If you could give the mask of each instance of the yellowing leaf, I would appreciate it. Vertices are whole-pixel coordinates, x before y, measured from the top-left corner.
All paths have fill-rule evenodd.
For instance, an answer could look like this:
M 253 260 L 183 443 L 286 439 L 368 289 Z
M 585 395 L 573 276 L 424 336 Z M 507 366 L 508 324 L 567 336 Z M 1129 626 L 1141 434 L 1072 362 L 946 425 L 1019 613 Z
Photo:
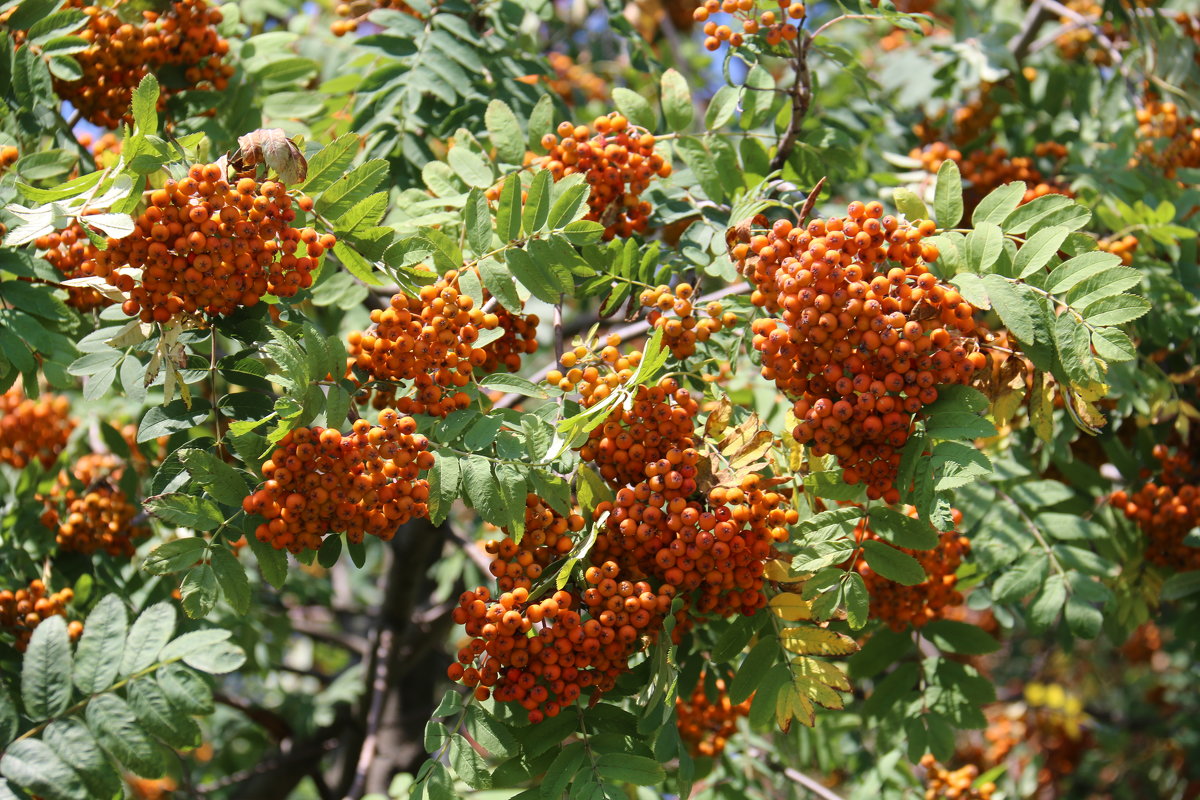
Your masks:
M 843 671 L 835 664 L 803 656 L 792 659 L 792 671 L 798 678 L 802 677 L 820 682 L 833 688 L 846 692 L 851 691 L 851 684 Z
M 776 701 L 776 720 L 781 730 L 786 732 L 790 729 L 791 721 L 797 719 L 809 728 L 815 726 L 815 714 L 812 702 L 793 685 L 785 685 L 780 691 Z
M 803 599 L 800 595 L 789 592 L 785 592 L 772 597 L 769 604 L 775 614 L 785 621 L 805 621 L 812 619 L 811 604 Z
M 858 650 L 858 644 L 848 636 L 827 629 L 812 627 L 796 627 L 780 630 L 780 639 L 786 649 L 800 655 L 821 655 L 826 656 L 847 655 Z
M 829 709 L 840 710 L 844 708 L 844 702 L 841 696 L 827 685 L 819 681 L 800 678 L 796 679 L 795 685 L 796 691 L 809 700 Z
M 706 421 L 704 433 L 706 439 L 715 439 L 727 429 L 732 416 L 733 406 L 728 397 L 723 397 L 717 407 L 710 414 Z
M 766 561 L 764 568 L 764 576 L 767 580 L 778 583 L 794 583 L 803 579 L 806 574 L 794 572 L 791 568 L 790 560 L 778 559 Z
M 1033 387 L 1030 402 L 1030 421 L 1036 435 L 1045 442 L 1051 442 L 1053 438 L 1053 411 L 1052 390 L 1048 385 L 1047 376 L 1040 372 L 1034 372 Z

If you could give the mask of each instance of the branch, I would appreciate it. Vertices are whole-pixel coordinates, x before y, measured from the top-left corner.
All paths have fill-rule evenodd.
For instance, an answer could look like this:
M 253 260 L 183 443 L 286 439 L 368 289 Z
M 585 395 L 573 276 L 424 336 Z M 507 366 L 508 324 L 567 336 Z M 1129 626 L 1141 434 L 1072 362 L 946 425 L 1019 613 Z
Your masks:
M 1049 11 L 1041 2 L 1034 2 L 1028 10 L 1022 24 L 1020 32 L 1009 41 L 1008 47 L 1015 60 L 1020 63 L 1030 51 L 1033 43 L 1040 30 L 1052 17 Z
M 747 752 L 751 757 L 760 761 L 772 769 L 777 771 L 781 770 L 786 777 L 824 800 L 843 800 L 840 796 L 814 779 L 793 768 L 785 767 L 775 760 L 764 750 L 757 748 L 750 748 Z
M 811 100 L 811 76 L 807 61 L 809 47 L 815 35 L 811 36 L 802 32 L 794 41 L 795 53 L 795 74 L 793 84 L 789 93 L 792 99 L 792 112 L 787 127 L 770 164 L 771 171 L 781 169 L 791 155 L 801 126 L 807 114 Z
M 379 725 L 382 715 L 384 700 L 388 693 L 388 668 L 394 633 L 389 627 L 381 627 L 373 653 L 372 679 L 369 686 L 371 694 L 369 709 L 366 722 L 366 732 L 357 762 L 353 781 L 343 800 L 357 800 L 362 796 L 368 772 L 376 751 Z

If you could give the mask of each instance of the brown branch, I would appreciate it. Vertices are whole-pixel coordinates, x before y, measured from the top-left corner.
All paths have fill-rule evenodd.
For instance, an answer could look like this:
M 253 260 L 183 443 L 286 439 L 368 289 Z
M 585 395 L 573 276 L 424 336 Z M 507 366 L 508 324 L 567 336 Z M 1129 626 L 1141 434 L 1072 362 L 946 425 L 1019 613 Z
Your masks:
M 772 170 L 781 169 L 792 153 L 801 127 L 808 112 L 812 96 L 811 85 L 811 76 L 807 61 L 809 48 L 813 40 L 812 36 L 803 32 L 794 40 L 795 56 L 795 74 L 793 84 L 789 92 L 792 102 L 792 112 L 786 129 L 780 141 L 775 155 L 769 164 Z
M 358 800 L 362 796 L 367 776 L 376 751 L 379 726 L 383 710 L 384 700 L 388 692 L 390 656 L 393 642 L 394 633 L 389 627 L 381 627 L 377 636 L 376 646 L 373 651 L 372 678 L 370 684 L 370 701 L 366 724 L 366 732 L 357 762 L 354 777 L 350 787 L 345 795 L 344 800 Z

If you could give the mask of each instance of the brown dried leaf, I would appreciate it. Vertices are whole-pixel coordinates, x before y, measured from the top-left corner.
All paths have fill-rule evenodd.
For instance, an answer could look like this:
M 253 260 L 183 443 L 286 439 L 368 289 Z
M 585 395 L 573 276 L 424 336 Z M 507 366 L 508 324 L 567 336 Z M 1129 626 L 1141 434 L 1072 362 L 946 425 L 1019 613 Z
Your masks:
M 732 416 L 733 406 L 728 396 L 722 398 L 719 404 L 710 414 L 706 421 L 704 433 L 705 438 L 714 440 L 725 431 L 728 426 Z
M 290 185 L 301 182 L 307 177 L 307 162 L 297 145 L 280 129 L 260 129 L 239 137 L 239 149 L 234 156 L 234 162 L 248 167 L 262 163 L 276 172 L 281 182 Z

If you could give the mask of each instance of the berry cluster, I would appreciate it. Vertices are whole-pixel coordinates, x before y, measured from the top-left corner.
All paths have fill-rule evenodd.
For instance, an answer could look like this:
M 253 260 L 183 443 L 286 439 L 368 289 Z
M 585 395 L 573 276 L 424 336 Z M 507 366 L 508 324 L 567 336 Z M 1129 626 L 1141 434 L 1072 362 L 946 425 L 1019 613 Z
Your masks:
M 1007 150 L 1003 147 L 978 149 L 965 158 L 961 151 L 943 142 L 936 142 L 910 152 L 910 157 L 920 160 L 928 173 L 936 174 L 944 160 L 952 160 L 958 165 L 964 184 L 963 200 L 965 212 L 968 216 L 983 198 L 1003 184 L 1022 180 L 1027 187 L 1022 204 L 1048 194 L 1073 195 L 1069 188 L 1056 178 L 1050 178 L 1040 171 L 1033 158 L 1016 156 L 1010 157 Z M 1066 148 L 1059 142 L 1044 142 L 1035 146 L 1035 157 L 1053 160 L 1057 163 L 1066 157 Z
M 452 269 L 432 284 L 423 286 L 415 298 L 399 292 L 393 296 L 387 309 L 371 311 L 371 328 L 348 336 L 350 366 L 366 374 L 366 381 L 411 382 L 413 396 L 399 396 L 397 387 L 375 387 L 365 386 L 358 397 L 360 403 L 372 402 L 376 408 L 394 407 L 404 414 L 427 414 L 442 417 L 469 404 L 469 396 L 462 389 L 468 385 L 473 368 L 518 370 L 522 353 L 533 353 L 537 347 L 535 336 L 539 318 L 535 315 L 513 315 L 503 309 L 488 311 L 476 307 L 473 298 L 460 291 L 459 272 Z M 482 347 L 476 345 L 483 331 L 503 329 L 504 335 Z M 490 296 L 484 292 L 485 305 Z
M 352 433 L 345 435 L 332 428 L 298 428 L 285 435 L 262 468 L 264 482 L 261 488 L 244 498 L 243 509 L 249 514 L 259 514 L 267 520 L 255 529 L 258 540 L 295 553 L 308 549 L 317 549 L 328 532 L 346 532 L 351 542 L 361 542 L 366 533 L 390 541 L 398 526 L 412 519 L 428 516 L 429 482 L 418 478 L 419 473 L 430 468 L 435 460 L 425 436 L 417 433 L 416 421 L 389 409 L 379 413 L 379 427 L 361 419 L 355 422 Z
M 4 146 L 0 148 L 0 175 L 19 160 L 19 151 L 17 147 L 13 146 Z
M 351 0 L 347 2 L 339 2 L 335 8 L 337 15 L 342 18 L 331 23 L 331 32 L 338 37 L 357 31 L 359 25 L 373 10 L 384 9 L 398 11 L 419 18 L 423 17 L 403 0 Z
M 590 187 L 588 220 L 598 221 L 605 227 L 604 238 L 626 237 L 646 229 L 651 206 L 640 198 L 654 176 L 667 177 L 672 173 L 672 166 L 656 153 L 654 135 L 629 123 L 621 114 L 612 111 L 609 115 L 595 118 L 591 127 L 564 122 L 557 127 L 557 135 L 546 133 L 541 143 L 548 153 L 532 160 L 530 165 L 550 170 L 555 180 L 574 173 L 584 173 Z
M 929 550 L 900 549 L 917 560 L 927 575 L 926 580 L 913 586 L 905 586 L 877 575 L 862 558 L 856 564 L 856 569 L 863 578 L 870 595 L 870 615 L 885 622 L 895 631 L 902 631 L 909 625 L 919 628 L 931 621 L 945 617 L 946 608 L 962 605 L 963 598 L 956 588 L 956 573 L 970 547 L 968 539 L 952 531 L 941 534 L 937 547 Z M 863 519 L 856 529 L 856 539 L 860 542 L 869 539 L 880 540 Z M 956 526 L 961 522 L 961 513 L 955 510 L 952 517 Z M 915 509 L 908 509 L 908 516 L 916 517 Z
M 62 230 L 35 239 L 35 247 L 43 252 L 42 256 L 66 279 L 82 278 L 88 276 L 83 265 L 88 262 L 94 262 L 100 251 L 92 243 L 77 220 Z M 113 302 L 93 287 L 67 287 L 67 304 L 84 313 L 109 305 Z
M 68 588 L 49 594 L 43 581 L 35 579 L 24 589 L 0 591 L 0 631 L 15 636 L 14 648 L 19 652 L 24 652 L 35 628 L 44 620 L 53 615 L 66 616 L 66 607 L 74 597 L 73 590 Z M 80 621 L 71 621 L 68 625 L 68 631 L 72 640 L 77 640 L 84 630 Z
M 191 165 L 187 178 L 167 181 L 163 188 L 149 192 L 149 206 L 137 219 L 133 233 L 121 239 L 108 239 L 108 247 L 81 265 L 84 273 L 100 276 L 131 296 L 122 307 L 127 315 L 138 315 L 145 322 L 166 322 L 179 313 L 230 314 L 241 306 L 253 306 L 266 294 L 287 298 L 312 285 L 312 273 L 322 255 L 336 244 L 333 234 L 320 235 L 311 228 L 296 229 L 290 225 L 297 218 L 292 199 L 283 183 L 243 175 L 230 182 L 225 168 L 219 164 Z M 142 270 L 140 281 L 120 270 L 126 266 Z M 302 210 L 312 210 L 312 199 L 302 196 L 297 203 Z
M 715 486 L 705 494 L 699 491 L 696 478 L 701 455 L 694 448 L 672 448 L 662 458 L 645 464 L 643 481 L 619 490 L 614 501 L 599 504 L 597 514 L 609 512 L 605 531 L 598 535 L 592 554 L 593 562 L 607 558 L 620 566 L 622 574 L 664 582 L 675 591 L 687 592 L 689 617 L 680 619 L 685 623 L 704 616 L 752 615 L 765 604 L 763 566 L 775 543 L 789 538 L 784 524 L 794 524 L 799 515 L 792 509 L 784 510 L 785 499 L 757 475 L 746 476 L 736 487 Z
M 870 498 L 896 502 L 899 493 L 894 484 L 902 447 L 907 442 L 915 414 L 938 398 L 937 384 L 966 383 L 987 362 L 975 337 L 974 308 L 954 289 L 939 282 L 925 265 L 938 256 L 936 247 L 921 240 L 936 230 L 933 221 L 909 222 L 884 214 L 880 202 L 851 202 L 846 217 L 813 220 L 803 229 L 781 219 L 764 233 L 744 232 L 730 253 L 755 288 L 751 302 L 780 317 L 759 319 L 753 323 L 753 345 L 762 357 L 762 374 L 794 401 L 795 439 L 819 456 L 836 455 L 846 483 L 865 483 Z
M 775 46 L 782 42 L 795 40 L 799 33 L 798 24 L 806 17 L 807 11 L 803 3 L 790 0 L 777 0 L 778 11 L 768 10 L 757 13 L 755 0 L 705 0 L 704 4 L 694 11 L 693 19 L 704 24 L 703 30 L 705 35 L 704 46 L 708 51 L 716 51 L 725 41 L 733 48 L 744 46 L 746 36 L 760 36 L 768 46 Z M 741 23 L 742 31 L 735 31 L 727 25 L 719 25 L 708 17 L 719 12 L 729 14 Z
M 1162 463 L 1157 481 L 1146 483 L 1134 494 L 1119 489 L 1110 496 L 1110 503 L 1123 511 L 1127 518 L 1134 520 L 1147 536 L 1145 554 L 1146 560 L 1153 564 L 1182 572 L 1200 568 L 1200 548 L 1188 546 L 1184 541 L 1189 532 L 1200 523 L 1200 480 L 1192 455 L 1184 448 L 1173 454 L 1165 444 L 1157 444 L 1153 450 L 1153 456 Z
M 921 760 L 920 764 L 926 770 L 925 776 L 926 786 L 924 794 L 925 800 L 989 800 L 996 791 L 996 785 L 990 781 L 976 787 L 972 785 L 981 773 L 977 765 L 970 764 L 952 771 L 938 763 L 932 754 L 926 754 Z
M 13 387 L 0 396 L 0 461 L 21 469 L 35 460 L 48 470 L 64 447 L 76 424 L 69 416 L 69 402 L 65 397 L 54 395 L 42 395 L 38 400 L 28 399 L 19 388 Z
M 1174 102 L 1165 102 L 1150 96 L 1143 107 L 1137 110 L 1138 134 L 1137 154 L 1130 162 L 1131 168 L 1142 161 L 1162 170 L 1167 177 L 1174 177 L 1179 168 L 1200 168 L 1200 124 L 1193 115 L 1183 116 Z
M 620 487 L 641 481 L 645 476 L 646 465 L 654 463 L 667 456 L 668 452 L 694 448 L 694 421 L 699 409 L 696 399 L 673 378 L 664 378 L 654 387 L 638 386 L 631 403 L 613 410 L 605 422 L 591 431 L 589 438 L 579 451 L 582 460 L 596 464 L 602 477 L 615 486 Z M 595 396 L 607 383 L 600 385 L 585 398 L 585 406 Z M 585 374 L 584 380 L 592 376 Z
M 74 55 L 84 73 L 78 80 L 70 81 L 55 78 L 55 92 L 83 113 L 84 118 L 101 127 L 116 128 L 127 120 L 133 90 L 147 74 L 168 70 L 181 76 L 183 86 L 164 84 L 160 93 L 159 110 L 163 109 L 168 98 L 179 91 L 201 88 L 224 91 L 235 68 L 222 60 L 229 50 L 229 43 L 218 35 L 216 27 L 224 18 L 219 10 L 208 6 L 205 0 L 173 0 L 163 12 L 142 10 L 140 23 L 127 22 L 120 10 L 89 5 L 83 0 L 70 0 L 67 6 L 81 9 L 88 18 L 88 26 L 79 34 L 88 44 L 87 49 Z
M 150 531 L 146 525 L 134 522 L 140 510 L 119 486 L 124 467 L 120 460 L 110 454 L 90 454 L 81 457 L 73 466 L 71 473 L 61 472 L 50 495 L 46 497 L 47 509 L 41 517 L 43 524 L 56 531 L 57 544 L 61 551 L 89 554 L 102 550 L 112 556 L 130 558 L 134 553 L 133 540 L 149 535 Z M 81 483 L 82 489 L 74 488 Z
M 933 145 L 944 139 L 939 149 L 943 154 L 936 157 L 943 159 L 951 144 L 955 147 L 963 147 L 985 135 L 999 115 L 1002 108 L 995 98 L 995 84 L 985 81 L 980 84 L 978 91 L 973 93 L 970 99 L 950 111 L 945 109 L 932 118 L 927 116 L 914 126 L 914 132 L 923 143 Z M 899 30 L 906 38 L 912 35 L 907 32 Z M 921 155 L 922 161 L 927 156 Z
M 562 99 L 567 106 L 578 106 L 580 97 L 583 103 L 608 100 L 609 90 L 606 81 L 593 71 L 577 63 L 570 55 L 552 50 L 547 56 L 554 77 L 546 78 L 549 88 Z
M 462 594 L 452 616 L 471 638 L 458 652 L 458 661 L 448 669 L 448 677 L 474 689 L 480 700 L 492 694 L 498 702 L 520 703 L 534 723 L 553 717 L 590 687 L 597 694 L 610 690 L 640 645 L 642 635 L 653 636 L 671 605 L 673 594 L 652 590 L 648 582 L 615 581 L 619 571 L 615 563 L 589 567 L 585 574 L 586 589 L 560 590 L 538 601 L 529 593 L 544 567 L 568 553 L 574 545 L 570 534 L 583 528 L 583 519 L 577 515 L 564 518 L 532 494 L 527 496 L 525 512 L 526 530 L 518 545 L 510 536 L 485 543 L 486 550 L 495 556 L 490 569 L 498 578 L 499 598 L 493 603 L 489 590 L 483 587 Z
M 748 699 L 735 706 L 729 699 L 724 681 L 720 679 L 715 680 L 716 698 L 710 702 L 705 687 L 705 675 L 701 676 L 689 699 L 680 696 L 676 700 L 677 724 L 681 738 L 687 745 L 690 753 L 694 756 L 716 757 L 723 752 L 730 736 L 735 733 L 737 719 L 748 715 L 752 700 Z
M 597 354 L 585 344 L 577 345 L 573 350 L 564 352 L 559 363 L 567 372 L 557 369 L 549 370 L 546 376 L 546 382 L 565 392 L 572 392 L 578 388 L 581 396 L 581 405 L 589 407 L 602 400 L 621 384 L 630 379 L 642 358 L 642 351 L 635 350 L 623 355 L 618 349 L 621 344 L 620 336 L 609 335 L 603 348 Z
M 705 319 L 698 319 L 693 302 L 694 289 L 689 283 L 680 283 L 673 290 L 666 284 L 641 292 L 640 301 L 642 307 L 652 309 L 646 317 L 652 325 L 663 330 L 663 342 L 677 359 L 684 359 L 695 353 L 697 343 L 702 343 L 724 327 L 736 324 L 737 316 L 731 313 L 725 313 L 720 303 L 716 302 L 709 303 L 705 310 L 708 315 Z
M 1124 236 L 1107 238 L 1099 240 L 1098 245 L 1099 250 L 1117 255 L 1121 258 L 1123 265 L 1128 266 L 1132 263 L 1134 255 L 1139 245 L 1139 239 L 1130 233 Z
M 77 141 L 91 152 L 97 169 L 102 169 L 116 165 L 123 148 L 123 142 L 113 133 L 105 133 L 97 139 L 87 132 L 77 133 Z

